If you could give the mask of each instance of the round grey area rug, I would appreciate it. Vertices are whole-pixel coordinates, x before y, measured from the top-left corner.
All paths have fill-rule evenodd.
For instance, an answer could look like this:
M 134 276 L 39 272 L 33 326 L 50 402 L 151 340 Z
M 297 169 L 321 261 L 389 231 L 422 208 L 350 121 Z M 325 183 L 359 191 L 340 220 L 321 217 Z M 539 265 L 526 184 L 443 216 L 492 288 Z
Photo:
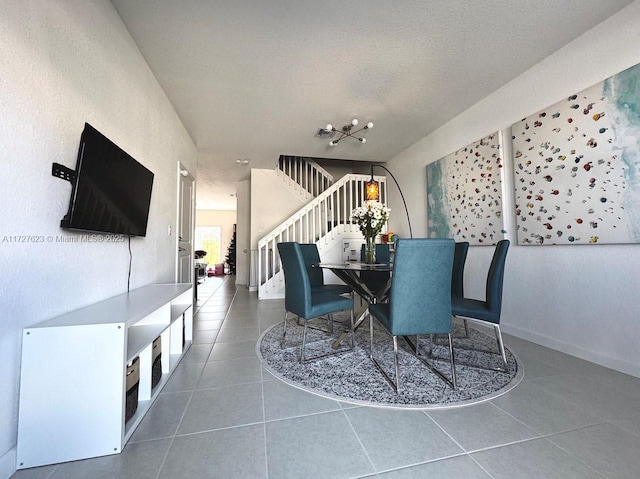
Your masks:
M 283 323 L 276 324 L 264 332 L 256 346 L 257 356 L 265 368 L 277 377 L 294 386 L 328 398 L 364 405 L 403 408 L 436 409 L 474 404 L 494 398 L 509 391 L 520 382 L 524 374 L 522 366 L 515 354 L 507 348 L 509 373 L 481 369 L 463 364 L 479 364 L 496 369 L 502 365 L 495 338 L 469 326 L 469 337 L 454 339 L 454 346 L 458 387 L 453 390 L 418 360 L 403 339 L 398 340 L 400 364 L 401 390 L 397 395 L 369 358 L 369 324 L 368 319 L 359 327 L 355 335 L 356 345 L 355 350 L 347 350 L 351 343 L 351 335 L 347 336 L 339 350 L 344 353 L 302 363 L 299 362 L 303 328 L 292 318 L 288 323 L 287 337 L 283 349 L 282 340 Z M 331 344 L 340 331 L 348 328 L 348 312 L 334 315 L 336 321 L 333 335 L 308 327 L 305 358 L 313 358 L 332 351 Z M 378 322 L 374 320 L 374 356 L 390 377 L 394 378 L 393 344 L 391 336 Z M 450 367 L 446 337 L 436 338 L 433 347 L 433 356 L 440 359 L 426 359 L 450 379 Z M 430 344 L 430 337 L 420 337 L 420 354 L 427 351 Z M 326 330 L 326 320 L 314 320 L 310 324 Z M 454 335 L 461 336 L 464 331 L 461 325 L 454 324 Z

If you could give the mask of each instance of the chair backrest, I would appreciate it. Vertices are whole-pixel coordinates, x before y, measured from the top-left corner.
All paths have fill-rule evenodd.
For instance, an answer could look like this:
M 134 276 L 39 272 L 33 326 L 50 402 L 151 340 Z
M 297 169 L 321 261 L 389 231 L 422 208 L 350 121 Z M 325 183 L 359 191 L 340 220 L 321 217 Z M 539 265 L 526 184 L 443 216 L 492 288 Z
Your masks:
M 390 263 L 390 248 L 389 244 L 385 243 L 375 243 L 376 257 L 376 262 L 381 263 Z M 362 262 L 366 259 L 364 257 L 365 253 L 365 246 L 364 243 L 361 247 L 360 258 Z
M 486 286 L 486 299 L 487 307 L 490 312 L 490 321 L 499 324 L 500 320 L 502 301 L 503 285 L 506 257 L 510 242 L 506 239 L 498 242 L 496 246 L 490 267 L 488 272 Z
M 390 276 L 390 272 L 370 271 L 360 271 L 360 277 L 361 279 L 373 293 L 375 293 L 386 285 Z M 390 248 L 389 244 L 381 243 L 375 245 L 376 253 L 376 263 L 390 263 Z M 364 261 L 365 249 L 364 243 L 361 248 L 361 261 Z
M 453 266 L 451 284 L 451 292 L 453 296 L 464 297 L 464 292 L 463 284 L 464 282 L 464 269 L 469 247 L 469 242 L 456 242 L 455 244 Z
M 284 242 L 277 244 L 278 249 L 284 272 L 285 280 L 285 309 L 290 312 L 298 316 L 307 317 L 311 306 L 311 290 L 310 281 L 305 268 L 304 261 L 300 245 L 296 242 Z
M 392 335 L 409 335 L 431 333 L 450 333 L 452 321 L 451 298 L 451 284 L 454 250 L 454 239 L 441 239 L 421 238 L 419 239 L 399 239 L 396 245 L 390 297 L 390 331 Z
M 305 267 L 307 271 L 311 286 L 320 286 L 324 285 L 324 278 L 322 269 L 312 266 L 320 264 L 320 258 L 318 249 L 316 243 L 303 243 L 299 244 Z

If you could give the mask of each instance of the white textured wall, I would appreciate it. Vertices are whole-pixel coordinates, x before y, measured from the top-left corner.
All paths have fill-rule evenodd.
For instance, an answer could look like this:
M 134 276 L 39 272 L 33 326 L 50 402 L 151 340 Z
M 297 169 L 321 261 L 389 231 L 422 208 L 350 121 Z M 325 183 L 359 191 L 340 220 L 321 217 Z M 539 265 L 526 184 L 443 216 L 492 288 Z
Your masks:
M 640 342 L 638 295 L 640 287 L 640 245 L 548 246 L 517 246 L 512 242 L 507 262 L 502 320 L 505 331 L 635 375 L 640 377 L 640 362 L 637 353 Z M 402 186 L 411 214 L 414 236 L 426 236 L 426 165 L 494 131 L 508 128 L 517 121 L 631 66 L 640 62 L 640 1 L 632 4 L 512 81 L 390 161 L 389 166 Z M 466 293 L 483 298 L 485 276 L 493 249 L 486 247 L 471 247 L 466 272 Z M 407 236 L 406 219 L 400 214 L 393 214 L 390 228 Z M 391 205 L 396 213 L 403 210 L 394 185 L 389 185 Z M 508 218 L 510 233 L 515 240 L 512 218 Z M 513 179 L 509 176 L 509 185 L 513 188 Z
M 249 286 L 250 261 L 251 208 L 251 191 L 250 180 L 243 180 L 236 183 L 237 199 L 237 227 L 236 232 L 237 236 L 236 247 L 236 285 Z
M 123 24 L 108 0 L 30 0 L 0 2 L 0 166 L 2 185 L 0 189 L 0 365 L 0 477 L 7 477 L 14 472 L 22 328 L 57 315 L 126 291 L 129 255 L 126 243 L 57 243 L 54 238 L 73 234 L 58 228 L 68 206 L 71 184 L 51 176 L 52 161 L 75 167 L 79 140 L 85 121 L 90 123 L 155 173 L 148 230 L 146 238 L 134 238 L 131 243 L 133 258 L 131 288 L 155 282 L 172 282 L 175 278 L 176 236 L 168 236 L 168 226 L 176 227 L 177 162 L 181 161 L 192 173 L 196 171 L 196 148 Z M 11 237 L 19 235 L 34 236 L 33 240 L 15 243 Z M 35 242 L 50 235 L 54 242 Z
M 249 258 L 250 269 L 248 286 L 253 290 L 257 290 L 258 252 L 258 241 L 305 205 L 308 201 L 302 193 L 286 186 L 286 182 L 276 175 L 274 170 L 252 169 L 250 185 L 250 242 L 251 254 Z
M 281 178 L 276 176 L 273 170 L 251 169 L 251 229 L 250 248 L 256 249 L 259 240 L 305 205 L 308 200 L 303 199 L 302 195 L 296 193 L 293 189 L 287 188 Z

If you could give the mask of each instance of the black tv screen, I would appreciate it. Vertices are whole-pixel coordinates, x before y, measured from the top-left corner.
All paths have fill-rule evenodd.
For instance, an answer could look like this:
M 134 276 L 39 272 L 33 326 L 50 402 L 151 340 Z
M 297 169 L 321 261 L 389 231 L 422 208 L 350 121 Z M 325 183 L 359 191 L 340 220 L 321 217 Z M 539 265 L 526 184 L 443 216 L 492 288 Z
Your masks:
M 73 188 L 68 212 L 61 222 L 61 227 L 94 232 L 123 234 L 135 236 L 145 236 L 147 227 L 154 174 L 86 122 L 85 127 L 81 137 L 76 168 L 76 178 Z

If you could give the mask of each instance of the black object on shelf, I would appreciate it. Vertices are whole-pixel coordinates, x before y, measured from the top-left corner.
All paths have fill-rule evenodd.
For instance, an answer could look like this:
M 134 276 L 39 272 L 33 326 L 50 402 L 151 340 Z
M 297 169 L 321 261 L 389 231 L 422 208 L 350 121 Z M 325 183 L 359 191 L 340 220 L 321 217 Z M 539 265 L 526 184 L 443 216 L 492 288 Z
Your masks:
M 138 406 L 138 396 L 140 372 L 139 367 L 139 357 L 137 357 L 127 365 L 126 372 L 126 388 L 125 411 L 125 423 L 129 421 L 136 411 Z
M 153 341 L 152 348 L 152 376 L 151 385 L 152 389 L 156 387 L 159 383 L 162 376 L 162 369 L 161 340 L 161 336 L 159 336 Z
M 236 226 L 234 223 L 233 229 L 233 233 L 231 241 L 229 245 L 225 261 L 229 267 L 229 274 L 236 274 Z

